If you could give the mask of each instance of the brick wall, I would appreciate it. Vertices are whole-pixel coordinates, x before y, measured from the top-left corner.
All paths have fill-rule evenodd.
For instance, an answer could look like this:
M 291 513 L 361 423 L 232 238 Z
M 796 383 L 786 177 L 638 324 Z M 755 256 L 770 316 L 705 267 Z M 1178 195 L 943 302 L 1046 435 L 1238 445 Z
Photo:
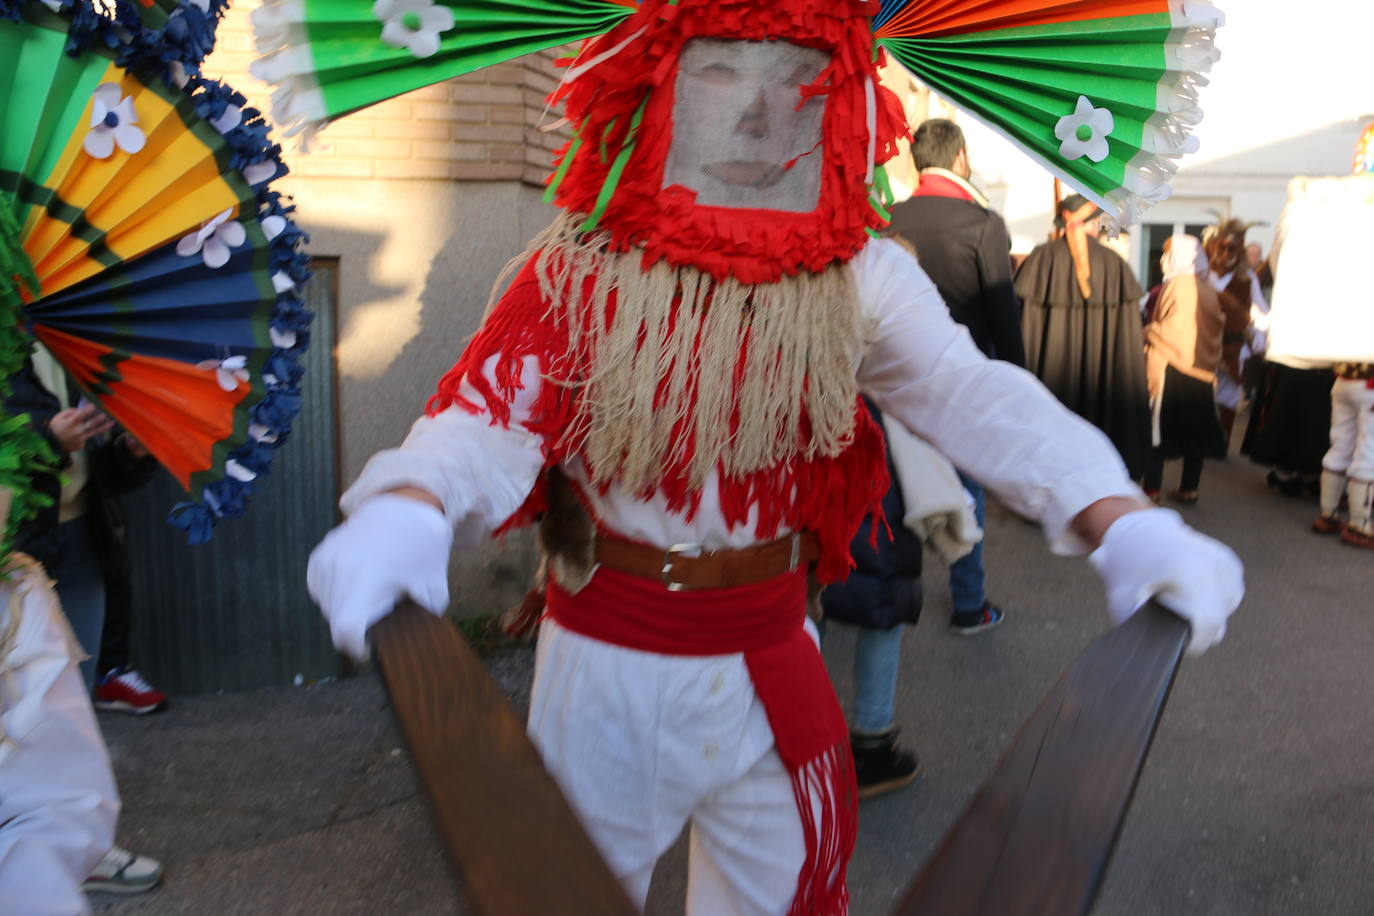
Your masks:
M 568 137 L 568 129 L 540 130 L 541 119 L 546 126 L 558 120 L 556 115 L 544 115 L 545 97 L 557 86 L 558 76 L 553 60 L 563 52 L 547 51 L 415 91 L 348 116 L 326 128 L 308 155 L 290 155 L 288 162 L 297 177 L 395 178 L 440 180 L 519 181 L 541 186 L 552 168 L 552 154 Z M 270 89 L 247 74 L 255 55 L 246 5 L 235 4 L 219 27 L 215 51 L 206 62 L 205 74 L 228 82 L 266 112 Z

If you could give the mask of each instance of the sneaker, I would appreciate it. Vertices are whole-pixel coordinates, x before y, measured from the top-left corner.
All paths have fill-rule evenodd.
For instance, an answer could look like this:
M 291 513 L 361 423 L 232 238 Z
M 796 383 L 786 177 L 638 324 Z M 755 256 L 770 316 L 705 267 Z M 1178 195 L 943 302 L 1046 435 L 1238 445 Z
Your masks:
M 951 615 L 949 627 L 950 631 L 958 635 L 973 635 L 997 626 L 1003 621 L 1005 615 L 1002 610 L 986 602 L 981 609 L 970 612 L 957 612 Z
M 134 894 L 146 892 L 156 886 L 162 878 L 163 870 L 161 863 L 148 857 L 137 855 L 118 846 L 113 846 L 82 885 L 83 891 L 119 894 Z
M 139 715 L 152 713 L 166 708 L 168 701 L 167 696 L 146 682 L 136 670 L 126 667 L 110 669 L 94 690 L 93 703 L 96 709 L 127 712 Z
M 897 728 L 875 735 L 851 734 L 851 748 L 854 756 L 860 800 L 895 790 L 911 783 L 919 776 L 921 767 L 914 753 L 896 744 Z

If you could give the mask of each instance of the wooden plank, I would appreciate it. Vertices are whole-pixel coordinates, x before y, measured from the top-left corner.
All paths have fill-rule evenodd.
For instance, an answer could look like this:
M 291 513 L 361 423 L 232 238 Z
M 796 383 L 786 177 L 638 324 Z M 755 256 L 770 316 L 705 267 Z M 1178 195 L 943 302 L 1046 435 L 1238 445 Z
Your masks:
M 1089 646 L 1033 714 L 960 820 L 954 826 L 893 913 L 897 916 L 1068 916 L 1087 912 L 1097 893 L 1188 638 L 1188 625 L 1154 603 Z
M 454 626 L 407 601 L 370 630 L 371 640 L 398 722 L 429 797 L 440 834 L 477 913 L 487 916 L 526 916 L 557 913 L 572 916 L 637 916 L 634 909 L 548 772 L 504 694 Z

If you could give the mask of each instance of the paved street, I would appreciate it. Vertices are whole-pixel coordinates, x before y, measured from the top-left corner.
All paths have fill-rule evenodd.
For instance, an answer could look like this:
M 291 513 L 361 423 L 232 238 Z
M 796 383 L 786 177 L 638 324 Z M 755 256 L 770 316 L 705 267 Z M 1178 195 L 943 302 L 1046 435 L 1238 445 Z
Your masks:
M 1207 467 L 1201 504 L 1183 512 L 1194 525 L 1231 543 L 1246 562 L 1249 594 L 1224 644 L 1200 660 L 1188 660 L 1178 679 L 1096 911 L 1101 916 L 1165 914 L 1367 914 L 1374 911 L 1374 727 L 1367 699 L 1374 686 L 1374 555 L 1307 533 L 1314 506 L 1267 492 L 1262 470 L 1236 459 Z M 201 914 L 449 914 L 462 912 L 374 676 L 332 684 L 177 700 L 167 713 L 145 719 L 103 716 L 125 801 L 120 843 L 165 860 L 166 886 L 140 898 L 95 897 L 97 912 L 126 916 Z M 989 594 L 1009 612 L 1002 628 L 969 640 L 952 636 L 943 628 L 949 608 L 944 571 L 927 560 L 925 618 L 907 637 L 897 721 L 925 764 L 924 777 L 914 787 L 865 803 L 850 878 L 855 916 L 884 913 L 963 808 L 1041 695 L 1106 623 L 1096 578 L 1083 562 L 1049 557 L 1036 530 L 994 507 L 989 522 Z M 653 914 L 681 914 L 683 856 L 678 851 L 661 866 L 649 904 Z M 826 654 L 844 696 L 853 643 L 842 630 L 827 641 Z M 528 652 L 499 658 L 497 672 L 519 700 L 529 678 Z

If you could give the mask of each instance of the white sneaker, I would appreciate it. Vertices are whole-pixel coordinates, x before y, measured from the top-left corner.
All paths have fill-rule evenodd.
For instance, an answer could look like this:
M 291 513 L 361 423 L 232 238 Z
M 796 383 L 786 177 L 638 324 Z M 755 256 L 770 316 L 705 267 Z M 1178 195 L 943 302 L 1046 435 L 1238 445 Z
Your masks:
M 134 894 L 146 892 L 156 886 L 162 878 L 163 870 L 161 863 L 148 857 L 137 855 L 118 846 L 113 846 L 82 885 L 83 891 L 120 894 Z

